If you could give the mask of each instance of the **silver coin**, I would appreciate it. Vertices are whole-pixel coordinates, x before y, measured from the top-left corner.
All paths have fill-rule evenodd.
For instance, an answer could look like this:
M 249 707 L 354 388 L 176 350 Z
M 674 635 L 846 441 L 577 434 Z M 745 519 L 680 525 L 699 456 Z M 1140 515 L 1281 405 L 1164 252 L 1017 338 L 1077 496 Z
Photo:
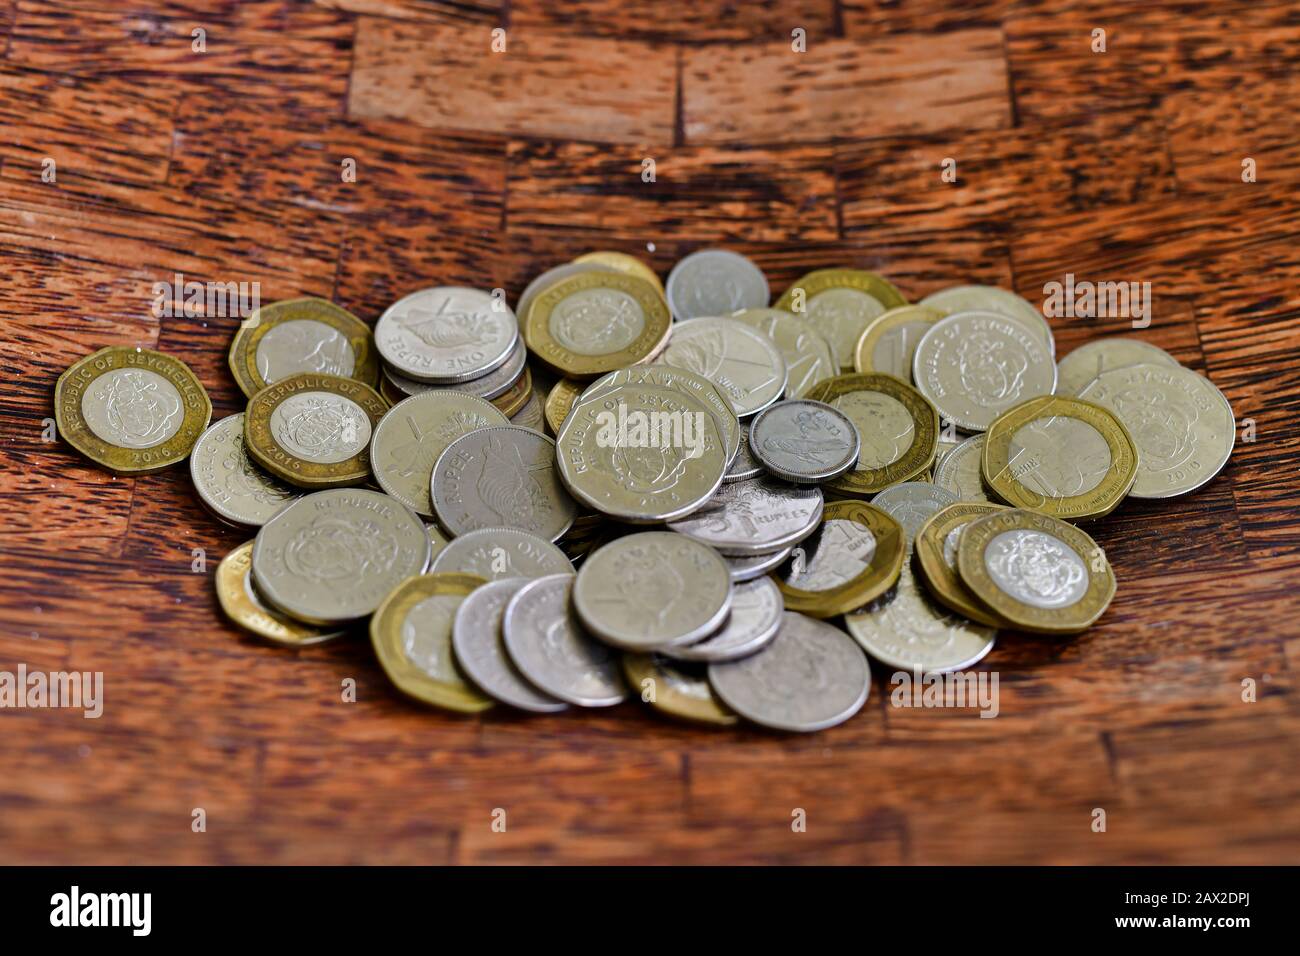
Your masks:
M 1139 339 L 1120 336 L 1109 336 L 1083 344 L 1074 349 L 1057 363 L 1057 394 L 1076 397 L 1084 387 L 1104 371 L 1146 363 L 1174 366 L 1181 365 L 1175 358 L 1163 349 Z
M 530 581 L 525 578 L 507 578 L 492 581 L 476 589 L 467 596 L 457 610 L 453 625 L 452 644 L 457 663 L 475 685 L 491 697 L 522 710 L 541 713 L 552 713 L 567 710 L 568 704 L 541 691 L 526 680 L 510 659 L 506 651 L 502 634 L 502 624 L 507 603 Z
M 1055 353 L 1055 343 L 1050 325 L 1039 308 L 1015 293 L 998 287 L 979 285 L 965 285 L 947 288 L 926 297 L 919 304 L 946 315 L 964 312 L 991 312 L 1007 316 L 1020 321 L 1047 345 L 1049 353 Z
M 515 425 L 480 428 L 452 442 L 437 460 L 432 475 L 431 496 L 439 524 L 454 536 L 483 528 L 504 527 L 515 528 L 555 541 L 570 527 L 577 513 L 576 504 L 560 482 L 555 461 L 555 442 L 533 430 Z
M 742 423 L 737 452 L 723 478 L 724 483 L 736 482 L 758 477 L 764 473 L 763 465 L 755 458 L 749 445 L 748 437 L 749 433 L 749 423 Z
M 745 256 L 722 249 L 706 249 L 689 254 L 678 262 L 670 272 L 666 285 L 667 300 L 674 317 L 679 320 L 708 316 L 723 316 L 742 309 L 766 307 L 770 300 L 770 289 L 766 278 L 758 266 Z
M 782 621 L 784 602 L 780 590 L 770 578 L 764 577 L 734 587 L 730 614 L 725 624 L 717 632 L 700 642 L 686 646 L 665 648 L 659 652 L 670 658 L 688 661 L 713 662 L 736 660 L 760 651 L 776 637 Z
M 695 372 L 718 386 L 741 418 L 754 414 L 776 401 L 783 394 L 788 377 L 783 357 L 769 336 L 743 323 L 724 318 L 700 318 L 675 325 L 668 346 L 662 354 L 663 363 Z
M 221 520 L 243 527 L 260 527 L 288 503 L 300 497 L 300 492 L 275 478 L 252 462 L 244 448 L 244 413 L 237 413 L 215 422 L 200 436 L 190 455 L 190 472 L 195 489 L 203 504 Z
M 982 476 L 982 455 L 985 435 L 977 434 L 952 447 L 939 461 L 934 470 L 934 485 L 956 494 L 958 501 L 997 503 L 985 492 Z
M 655 531 L 632 534 L 607 543 L 585 557 L 573 588 L 573 603 L 578 616 L 589 631 L 607 643 L 626 650 L 647 651 L 694 643 L 715 632 L 726 618 L 731 606 L 732 587 L 727 565 L 712 548 L 674 532 Z
M 461 382 L 441 383 L 420 382 L 402 375 L 385 364 L 382 374 L 398 391 L 408 396 L 418 395 L 433 390 L 451 390 L 489 400 L 503 394 L 516 383 L 526 364 L 527 352 L 522 336 L 520 336 L 505 362 L 499 367 L 484 375 Z
M 529 282 L 517 300 L 515 311 L 520 320 L 526 322 L 531 305 L 538 295 L 550 286 L 570 277 L 585 272 L 618 272 L 615 268 L 590 261 L 565 263 L 545 271 Z
M 1014 528 L 995 535 L 987 544 L 981 558 L 989 576 L 1000 590 L 1022 604 L 1045 610 L 1052 610 L 1072 607 L 1087 595 L 1092 580 L 1084 556 L 1067 542 L 1051 534 L 1031 528 Z
M 426 530 L 430 539 L 431 549 L 431 560 L 437 556 L 451 542 L 434 523 L 426 523 Z
M 913 363 L 913 376 L 917 389 L 935 405 L 942 419 L 967 432 L 984 432 L 1000 414 L 1032 398 L 1052 394 L 1056 379 L 1056 366 L 1041 337 L 1019 321 L 993 312 L 963 312 L 948 316 L 933 325 L 918 344 Z
M 261 596 L 278 610 L 304 622 L 323 625 L 358 619 L 373 613 L 386 596 L 403 580 L 426 571 L 432 544 L 424 525 L 412 510 L 387 495 L 364 489 L 332 489 L 307 495 L 286 506 L 261 528 L 255 540 L 252 562 L 253 580 Z
M 281 448 L 302 461 L 319 464 L 335 464 L 347 461 L 364 451 L 370 443 L 372 427 L 368 412 L 361 404 L 341 394 L 320 390 L 294 393 L 278 403 L 270 414 L 269 424 L 270 432 Z
M 506 606 L 503 621 L 504 642 L 511 660 L 525 678 L 544 692 L 566 702 L 585 707 L 613 706 L 625 700 L 629 692 L 621 671 L 621 654 L 587 635 L 573 612 L 570 599 L 574 575 L 553 575 L 531 581 L 517 592 Z
M 763 554 L 790 548 L 814 532 L 820 523 L 824 505 L 822 491 L 815 486 L 796 486 L 765 477 L 723 485 L 703 507 L 688 517 L 668 523 L 669 528 L 710 546 L 726 556 L 745 556 Z
M 790 397 L 801 397 L 817 383 L 838 373 L 839 369 L 829 340 L 808 321 L 782 309 L 762 308 L 744 310 L 728 317 L 747 324 L 770 336 L 786 362 L 788 379 L 785 393 Z
M 460 572 L 475 575 L 490 581 L 509 578 L 531 579 L 554 574 L 575 572 L 572 563 L 556 545 L 533 534 L 511 528 L 483 528 L 454 538 L 434 559 L 430 572 Z
M 734 712 L 759 725 L 782 731 L 809 732 L 836 726 L 856 714 L 867 700 L 871 679 L 867 658 L 859 647 L 846 633 L 828 624 L 787 610 L 776 638 L 760 652 L 738 661 L 709 664 L 709 680 L 715 692 Z
M 400 375 L 423 382 L 454 383 L 480 377 L 499 367 L 509 359 L 519 337 L 519 329 L 514 313 L 500 300 L 488 293 L 474 289 L 448 286 L 423 289 L 407 296 L 390 306 L 381 316 L 374 329 L 376 349 L 387 364 Z
M 733 583 L 746 582 L 762 576 L 780 566 L 790 555 L 794 548 L 787 548 L 775 552 L 746 557 L 724 556 L 730 572 Z
M 943 508 L 958 502 L 958 496 L 945 488 L 939 487 L 929 482 L 911 481 L 894 485 L 880 492 L 871 500 L 871 504 L 893 517 L 903 528 L 908 554 L 910 554 L 918 531 L 931 516 Z
M 842 475 L 857 465 L 860 449 L 858 429 L 844 413 L 827 404 L 806 399 L 793 399 L 777 403 L 757 414 L 749 425 L 749 446 L 756 459 L 774 476 L 799 484 L 820 483 Z

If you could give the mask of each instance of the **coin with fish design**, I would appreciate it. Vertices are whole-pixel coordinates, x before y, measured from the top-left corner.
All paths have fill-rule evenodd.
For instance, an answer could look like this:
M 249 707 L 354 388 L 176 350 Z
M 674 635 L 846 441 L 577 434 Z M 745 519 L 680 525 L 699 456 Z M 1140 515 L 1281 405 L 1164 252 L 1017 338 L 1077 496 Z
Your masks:
M 317 298 L 300 298 L 271 303 L 258 309 L 240 326 L 231 344 L 228 361 L 233 376 L 246 397 L 250 398 L 266 386 L 300 373 L 318 373 L 356 379 L 374 388 L 379 382 L 379 365 L 370 328 L 361 319 L 336 304 Z
M 406 296 L 389 307 L 377 321 L 374 333 L 376 347 L 383 360 L 399 375 L 425 383 L 457 383 L 486 375 L 509 361 L 519 336 L 519 326 L 514 314 L 500 297 L 476 289 L 445 286 L 423 289 Z

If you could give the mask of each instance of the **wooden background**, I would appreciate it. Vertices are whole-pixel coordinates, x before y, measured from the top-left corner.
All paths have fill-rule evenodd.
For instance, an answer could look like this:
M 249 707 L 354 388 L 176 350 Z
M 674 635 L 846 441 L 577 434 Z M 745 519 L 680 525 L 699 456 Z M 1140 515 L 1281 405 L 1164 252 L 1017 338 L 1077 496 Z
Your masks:
M 136 3 L 132 0 L 0 1 L 0 497 L 0 668 L 103 670 L 106 712 L 97 722 L 68 711 L 0 711 L 0 862 L 356 863 L 483 862 L 1251 863 L 1300 861 L 1300 600 L 1300 425 L 1300 135 L 1300 14 L 1294 4 L 1259 2 L 1058 4 L 1009 0 L 798 0 L 790 2 L 543 0 Z M 110 344 L 156 347 L 191 363 L 223 416 L 243 408 L 224 361 L 235 318 L 154 318 L 152 285 L 181 271 L 187 279 L 260 282 L 264 301 L 305 294 L 330 297 L 371 321 L 401 293 L 439 282 L 518 291 L 533 274 L 591 248 L 616 248 L 646 257 L 663 273 L 686 251 L 716 243 L 753 255 L 779 290 L 808 268 L 846 264 L 880 270 L 914 298 L 958 281 L 1002 284 L 1040 301 L 1044 282 L 1064 277 L 1152 282 L 1155 320 L 1143 336 L 1210 376 L 1257 431 L 1218 479 L 1193 496 L 1162 503 L 1127 503 L 1095 530 L 1115 562 L 1121 591 L 1103 622 L 1071 641 L 1007 635 L 981 667 L 1001 675 L 1001 715 L 892 709 L 879 679 L 866 709 L 846 726 L 804 738 L 673 725 L 633 702 L 605 713 L 463 719 L 419 709 L 392 692 L 363 640 L 295 653 L 254 644 L 221 619 L 211 569 L 244 536 L 210 521 L 192 498 L 187 468 L 136 480 L 112 478 L 40 437 L 58 372 L 82 354 Z M 1057 321 L 1061 353 L 1125 322 Z M 959 183 L 939 181 L 943 158 L 958 160 Z M 493 28 L 507 28 L 507 53 L 489 53 Z M 207 549 L 208 573 L 191 573 L 191 549 Z M 360 700 L 341 703 L 340 681 L 355 677 Z M 1258 183 L 1241 182 L 1242 158 L 1258 161 Z M 1093 29 L 1107 30 L 1107 53 L 1090 52 Z M 807 833 L 791 832 L 792 809 L 807 810 Z M 491 832 L 493 809 L 507 810 L 507 833 Z M 1107 810 L 1107 833 L 1090 830 L 1095 807 Z M 340 181 L 346 157 L 357 160 L 358 182 Z M 57 183 L 41 182 L 44 158 L 57 161 Z M 1258 701 L 1242 702 L 1242 679 L 1257 681 Z M 191 51 L 193 28 L 206 29 L 206 53 Z M 807 53 L 790 50 L 794 28 L 806 30 Z M 656 160 L 657 182 L 641 181 L 642 159 Z M 196 807 L 207 811 L 207 832 L 190 832 Z

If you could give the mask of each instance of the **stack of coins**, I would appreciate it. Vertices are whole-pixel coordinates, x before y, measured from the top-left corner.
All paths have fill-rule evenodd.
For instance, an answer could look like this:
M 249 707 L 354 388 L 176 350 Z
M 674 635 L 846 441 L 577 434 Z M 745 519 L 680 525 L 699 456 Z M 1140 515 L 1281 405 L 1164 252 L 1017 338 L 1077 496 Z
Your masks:
M 721 727 L 746 722 L 784 732 L 827 729 L 854 716 L 869 696 L 872 660 L 890 669 L 929 674 L 971 667 L 991 652 L 999 631 L 1077 634 L 1103 615 L 1117 588 L 1106 554 L 1078 524 L 1103 518 L 1129 497 L 1160 498 L 1191 492 L 1213 478 L 1229 459 L 1236 430 L 1231 408 L 1212 382 L 1139 339 L 1102 338 L 1056 361 L 1053 331 L 1035 307 L 1009 291 L 975 284 L 949 287 L 912 304 L 887 278 L 855 268 L 823 268 L 801 277 L 771 305 L 768 280 L 756 263 L 730 250 L 703 249 L 679 261 L 663 284 L 648 265 L 621 252 L 595 251 L 541 272 L 511 306 L 493 292 L 435 285 L 399 299 L 370 326 L 341 307 L 315 298 L 271 303 L 241 326 L 230 348 L 230 368 L 248 407 L 209 426 L 211 405 L 201 383 L 181 361 L 152 351 L 108 347 L 76 362 L 58 381 L 55 416 L 65 441 L 117 474 L 147 474 L 188 459 L 198 499 L 215 518 L 257 533 L 223 560 L 216 574 L 219 604 L 234 623 L 273 643 L 300 647 L 368 630 L 378 663 L 399 691 L 427 705 L 470 715 L 500 704 L 529 714 L 615 705 L 634 696 L 672 717 Z

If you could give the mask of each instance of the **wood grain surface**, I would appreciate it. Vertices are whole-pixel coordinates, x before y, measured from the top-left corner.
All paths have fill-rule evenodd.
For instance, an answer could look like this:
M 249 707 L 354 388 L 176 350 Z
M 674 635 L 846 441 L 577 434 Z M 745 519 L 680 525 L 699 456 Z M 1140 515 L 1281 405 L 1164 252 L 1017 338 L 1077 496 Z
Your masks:
M 103 671 L 104 715 L 95 721 L 69 710 L 0 710 L 0 862 L 9 863 L 1233 863 L 1300 862 L 1300 479 L 1300 164 L 1293 108 L 1300 90 L 1300 12 L 1289 2 L 1114 2 L 801 0 L 796 3 L 432 0 L 162 3 L 0 0 L 0 669 Z M 505 286 L 513 298 L 535 273 L 595 247 L 633 252 L 665 274 L 681 254 L 714 243 L 752 255 L 778 292 L 805 270 L 838 264 L 881 270 L 913 298 L 961 281 L 1003 284 L 1038 302 L 1046 282 L 1064 277 L 1152 283 L 1153 324 L 1135 333 L 1126 320 L 1056 320 L 1061 353 L 1105 333 L 1138 334 L 1214 379 L 1246 429 L 1225 472 L 1197 494 L 1165 502 L 1128 502 L 1093 530 L 1116 564 L 1120 593 L 1100 623 L 1070 640 L 1007 633 L 977 670 L 1000 677 L 999 713 L 892 708 L 883 672 L 864 711 L 846 725 L 807 738 L 675 725 L 634 702 L 604 713 L 459 718 L 413 706 L 390 688 L 363 638 L 296 652 L 262 646 L 224 622 L 212 591 L 216 562 L 245 539 L 199 509 L 185 467 L 142 479 L 112 478 L 42 435 L 58 373 L 79 356 L 106 345 L 154 346 L 190 363 L 224 416 L 243 408 L 224 361 L 237 316 L 155 316 L 153 283 L 173 279 L 260 283 L 262 298 L 326 295 L 371 321 L 396 297 L 426 284 Z M 507 52 L 490 52 L 494 28 L 506 29 Z M 943 159 L 957 160 L 957 182 L 940 180 Z M 1258 182 L 1241 181 L 1244 158 L 1257 161 Z M 1093 30 L 1106 30 L 1107 52 L 1091 52 Z M 790 50 L 793 30 L 806 31 L 807 53 Z M 341 700 L 344 680 L 356 680 L 357 702 Z

